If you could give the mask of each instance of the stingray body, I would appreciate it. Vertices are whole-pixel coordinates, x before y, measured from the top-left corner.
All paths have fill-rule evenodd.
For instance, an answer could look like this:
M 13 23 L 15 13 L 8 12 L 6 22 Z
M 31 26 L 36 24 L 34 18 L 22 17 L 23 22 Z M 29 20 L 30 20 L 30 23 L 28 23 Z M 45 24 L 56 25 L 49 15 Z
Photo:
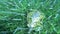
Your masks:
M 42 22 L 45 16 L 44 15 L 42 12 L 35 10 L 33 11 L 29 13 L 28 12 L 27 18 L 28 24 L 26 25 L 30 28 L 29 32 L 33 30 L 38 31 L 40 31 L 41 30 L 43 25 L 42 26 L 43 23 Z

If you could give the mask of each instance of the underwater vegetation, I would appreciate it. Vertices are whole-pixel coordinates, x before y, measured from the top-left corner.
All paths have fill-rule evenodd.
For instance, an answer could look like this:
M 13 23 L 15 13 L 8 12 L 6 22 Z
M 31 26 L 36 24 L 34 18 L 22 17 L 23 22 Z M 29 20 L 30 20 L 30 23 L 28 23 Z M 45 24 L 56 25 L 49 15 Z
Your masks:
M 60 34 L 60 0 L 0 0 L 0 34 Z

